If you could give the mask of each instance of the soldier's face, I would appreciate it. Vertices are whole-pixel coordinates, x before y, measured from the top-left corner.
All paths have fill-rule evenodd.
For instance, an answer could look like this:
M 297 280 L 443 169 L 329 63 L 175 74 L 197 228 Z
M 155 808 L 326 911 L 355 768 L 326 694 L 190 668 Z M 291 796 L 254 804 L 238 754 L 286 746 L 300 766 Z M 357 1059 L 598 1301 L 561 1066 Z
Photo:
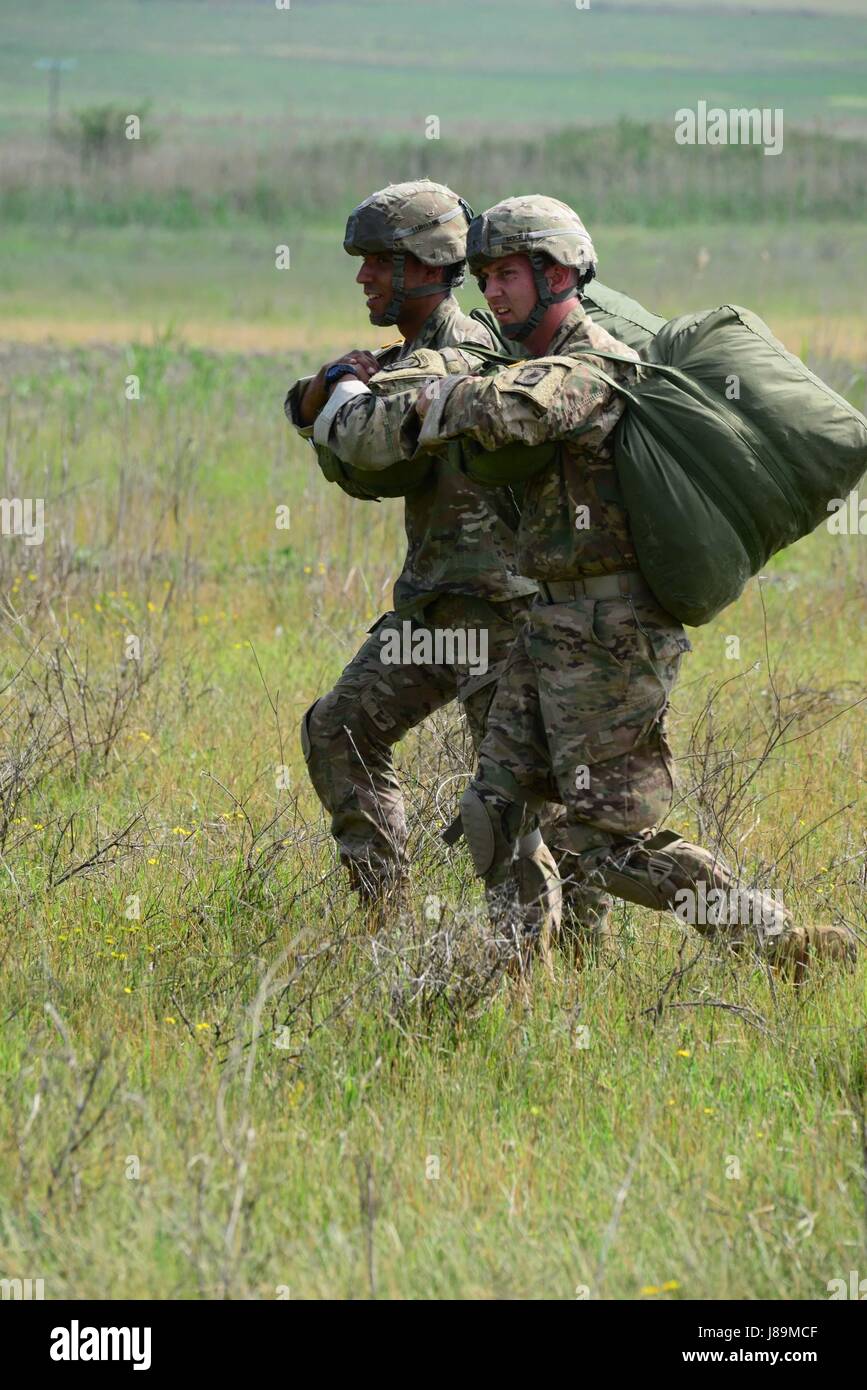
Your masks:
M 355 281 L 361 285 L 366 298 L 370 321 L 375 324 L 378 318 L 384 313 L 391 298 L 392 284 L 392 255 L 387 253 L 377 253 L 364 256 Z
M 356 282 L 362 286 L 371 323 L 376 324 L 386 310 L 392 295 L 392 281 L 393 258 L 390 253 L 372 253 L 363 257 L 361 266 L 356 277 Z M 406 289 L 412 289 L 439 279 L 439 272 L 434 268 L 427 267 L 410 253 L 406 253 L 404 268 L 404 285 Z
M 488 304 L 500 323 L 505 325 L 524 322 L 530 315 L 537 301 L 537 291 L 530 262 L 526 256 L 515 254 L 488 263 L 481 269 L 481 276 L 485 281 L 483 293 Z

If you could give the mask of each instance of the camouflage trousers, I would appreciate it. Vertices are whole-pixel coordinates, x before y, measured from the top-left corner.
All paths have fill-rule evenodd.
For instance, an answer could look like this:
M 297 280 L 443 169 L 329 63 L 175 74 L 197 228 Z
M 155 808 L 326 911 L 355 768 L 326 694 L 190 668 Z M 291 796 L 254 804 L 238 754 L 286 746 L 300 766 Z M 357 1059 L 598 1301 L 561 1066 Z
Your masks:
M 652 830 L 669 813 L 674 795 L 674 768 L 665 728 L 667 709 L 683 655 L 691 647 L 682 628 L 646 592 L 615 598 L 583 598 L 564 603 L 537 602 L 527 615 L 493 699 L 479 755 L 479 771 L 462 799 L 462 821 L 478 873 L 485 877 L 490 903 L 503 902 L 511 840 L 527 809 L 558 801 L 566 811 L 552 831 L 552 850 L 559 851 L 560 877 L 575 888 L 575 902 L 584 894 L 600 903 L 606 893 L 659 910 L 677 908 L 678 894 L 694 892 L 700 883 L 725 890 L 733 883 L 731 872 L 714 855 L 670 832 Z M 768 938 L 785 930 L 787 916 L 776 903 L 764 916 Z M 567 918 L 568 894 L 564 898 L 564 927 L 580 930 L 583 923 Z M 713 932 L 724 923 L 720 917 L 698 927 Z
M 397 881 L 405 866 L 407 830 L 404 802 L 391 754 L 395 744 L 432 713 L 457 699 L 464 712 L 476 753 L 481 745 L 496 684 L 530 603 L 529 598 L 496 603 L 472 596 L 441 596 L 426 607 L 422 620 L 387 613 L 376 624 L 331 691 L 315 702 L 303 717 L 301 738 L 310 778 L 321 802 L 330 813 L 332 833 L 355 886 L 374 898 L 382 886 Z M 521 890 L 521 902 L 528 902 L 556 872 L 546 848 L 528 844 L 519 865 L 527 880 Z M 417 660 L 413 652 L 423 644 L 425 632 L 433 642 L 438 633 L 464 634 L 464 642 L 443 640 L 442 663 Z M 396 654 L 411 660 L 384 661 L 383 656 Z

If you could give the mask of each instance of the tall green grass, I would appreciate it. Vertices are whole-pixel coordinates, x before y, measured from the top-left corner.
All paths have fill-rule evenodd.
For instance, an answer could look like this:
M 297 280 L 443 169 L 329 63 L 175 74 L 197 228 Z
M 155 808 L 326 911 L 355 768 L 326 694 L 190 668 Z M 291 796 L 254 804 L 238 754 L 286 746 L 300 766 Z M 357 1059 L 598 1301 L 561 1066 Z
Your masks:
M 576 974 L 558 954 L 552 981 L 537 970 L 526 988 L 496 979 L 461 1008 L 453 988 L 477 960 L 485 913 L 465 853 L 448 854 L 438 839 L 472 759 L 454 708 L 414 732 L 396 753 L 408 803 L 412 868 L 411 916 L 372 937 L 345 885 L 296 737 L 302 711 L 335 677 L 383 606 L 403 550 L 400 506 L 355 503 L 327 485 L 279 412 L 286 363 L 185 352 L 165 343 L 126 355 L 27 349 L 5 357 L 2 381 L 8 491 L 46 496 L 46 545 L 29 549 L 5 538 L 0 551 L 0 754 L 3 980 L 0 1040 L 0 1273 L 42 1279 L 49 1297 L 825 1298 L 829 1281 L 865 1265 L 865 964 L 853 976 L 819 975 L 797 994 L 767 975 L 760 962 L 681 935 L 675 923 L 639 909 L 617 907 L 621 963 Z M 864 937 L 863 658 L 858 639 L 864 544 L 822 531 L 773 561 L 766 582 L 695 637 L 670 720 L 683 793 L 670 823 L 694 837 L 725 823 L 727 852 L 805 918 L 847 921 Z M 126 373 L 140 375 L 141 400 L 123 399 Z M 127 634 L 141 637 L 141 663 L 124 658 Z M 290 532 L 275 529 L 276 505 L 291 506 Z
M 168 129 L 162 146 L 143 151 L 119 168 L 82 168 L 61 149 L 41 158 L 7 149 L 0 169 L 0 217 L 9 222 L 91 226 L 154 225 L 181 229 L 231 225 L 237 218 L 267 223 L 338 215 L 387 182 L 425 176 L 471 192 L 478 206 L 487 206 L 510 192 L 541 191 L 589 210 L 594 220 L 664 228 L 687 222 L 753 222 L 767 218 L 771 208 L 776 219 L 856 220 L 863 217 L 867 187 L 867 144 L 797 131 L 787 132 L 783 154 L 768 158 L 759 146 L 678 146 L 671 128 L 621 120 L 615 124 L 504 138 L 486 135 L 474 142 L 403 137 L 392 144 L 356 136 L 339 141 L 296 143 L 277 149 L 255 142 L 227 152 L 210 145 L 175 144 Z

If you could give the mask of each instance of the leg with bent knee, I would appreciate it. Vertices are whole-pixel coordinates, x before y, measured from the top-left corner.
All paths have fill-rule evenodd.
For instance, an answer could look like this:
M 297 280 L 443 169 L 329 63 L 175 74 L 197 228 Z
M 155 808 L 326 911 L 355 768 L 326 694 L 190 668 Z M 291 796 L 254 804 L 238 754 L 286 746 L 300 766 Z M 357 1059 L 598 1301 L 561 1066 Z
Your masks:
M 393 764 L 393 746 L 413 727 L 456 695 L 454 677 L 448 669 L 417 665 L 383 665 L 380 631 L 389 621 L 388 617 L 376 627 L 331 691 L 309 708 L 302 721 L 301 742 L 311 781 L 322 804 L 331 815 L 331 830 L 339 849 L 341 862 L 348 868 L 351 884 L 363 900 L 374 903 L 398 889 L 404 873 L 407 829 L 403 797 Z

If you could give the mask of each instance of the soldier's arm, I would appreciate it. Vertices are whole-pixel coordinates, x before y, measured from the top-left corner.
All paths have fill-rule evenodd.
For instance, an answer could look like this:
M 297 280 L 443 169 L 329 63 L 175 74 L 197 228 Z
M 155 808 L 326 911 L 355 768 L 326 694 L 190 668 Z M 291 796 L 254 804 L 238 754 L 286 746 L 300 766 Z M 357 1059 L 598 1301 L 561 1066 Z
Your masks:
M 556 441 L 578 441 L 591 447 L 600 443 L 614 427 L 624 408 L 614 388 L 601 378 L 589 364 L 572 359 L 551 359 L 520 363 L 484 378 L 463 376 L 444 382 L 427 410 L 417 437 L 418 449 L 441 449 L 444 443 L 463 436 L 471 439 L 489 451 L 513 444 L 535 446 Z
M 360 383 L 340 381 L 336 386 L 328 403 L 318 415 L 313 431 L 313 438 L 316 443 L 329 449 L 344 463 L 371 473 L 387 469 L 400 462 L 409 459 L 415 451 L 414 442 L 405 440 L 403 427 L 418 393 L 414 390 L 384 396 L 376 394 Z
M 419 393 L 429 388 L 438 390 L 441 383 L 479 364 L 480 358 L 472 353 L 472 344 L 441 350 L 420 350 L 396 362 L 373 378 L 370 386 L 348 377 L 338 382 L 317 418 L 313 433 L 314 441 L 329 449 L 344 463 L 367 472 L 384 471 L 412 458 L 417 453 L 416 438 L 419 423 L 413 407 Z
M 290 388 L 284 401 L 284 412 L 288 420 L 299 432 L 303 437 L 308 438 L 312 436 L 313 426 L 312 421 L 308 424 L 302 416 L 302 402 L 313 377 L 303 377 L 294 383 Z
M 289 420 L 304 437 L 310 437 L 316 418 L 328 401 L 328 389 L 325 384 L 325 371 L 336 362 L 348 362 L 354 366 L 357 378 L 366 383 L 379 369 L 380 365 L 376 355 L 364 349 L 354 349 L 340 357 L 323 364 L 315 375 L 301 378 L 290 389 L 284 403 L 284 412 Z
M 284 411 L 288 420 L 294 425 L 300 435 L 307 440 L 314 451 L 319 468 L 326 480 L 335 484 L 351 497 L 362 500 L 379 500 L 377 494 L 348 477 L 340 462 L 333 457 L 328 449 L 316 444 L 313 437 L 315 421 L 308 426 L 302 425 L 299 406 L 307 385 L 315 378 L 308 377 L 300 379 L 289 389 L 284 405 Z

